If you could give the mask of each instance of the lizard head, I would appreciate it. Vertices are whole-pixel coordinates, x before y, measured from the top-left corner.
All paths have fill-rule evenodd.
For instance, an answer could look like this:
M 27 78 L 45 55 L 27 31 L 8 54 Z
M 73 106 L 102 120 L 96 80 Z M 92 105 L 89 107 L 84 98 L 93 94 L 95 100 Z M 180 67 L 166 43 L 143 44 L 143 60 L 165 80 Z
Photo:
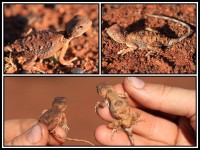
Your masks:
M 125 43 L 125 33 L 124 28 L 123 28 L 116 24 L 113 25 L 106 30 L 107 34 L 115 41 L 119 43 Z
M 92 21 L 85 16 L 79 15 L 75 15 L 77 16 L 73 16 L 75 17 L 69 22 L 66 30 L 67 34 L 68 37 L 71 38 L 79 37 L 80 36 L 84 33 L 91 27 L 92 23 Z
M 67 105 L 67 101 L 65 97 L 56 97 L 53 102 L 52 105 L 52 107 L 55 107 L 62 111 L 64 111 Z
M 111 86 L 112 85 L 106 82 L 103 83 L 101 83 L 96 86 L 97 87 L 97 91 L 99 95 L 105 98 L 107 94 L 109 91 L 113 91 L 113 87 Z

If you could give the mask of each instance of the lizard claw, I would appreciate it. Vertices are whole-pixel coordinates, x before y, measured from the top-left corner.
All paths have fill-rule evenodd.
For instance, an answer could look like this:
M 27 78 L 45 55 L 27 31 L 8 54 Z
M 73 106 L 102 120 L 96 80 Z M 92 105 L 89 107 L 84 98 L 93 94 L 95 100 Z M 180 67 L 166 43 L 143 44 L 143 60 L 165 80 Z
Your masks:
M 118 129 L 112 129 L 112 133 L 111 138 L 115 135 L 114 134 L 118 132 L 120 130 Z
M 68 124 L 63 125 L 62 127 L 66 132 L 70 130 L 68 126 L 67 125 Z
M 97 109 L 99 106 L 100 102 L 97 102 L 95 106 L 95 111 L 97 114 Z

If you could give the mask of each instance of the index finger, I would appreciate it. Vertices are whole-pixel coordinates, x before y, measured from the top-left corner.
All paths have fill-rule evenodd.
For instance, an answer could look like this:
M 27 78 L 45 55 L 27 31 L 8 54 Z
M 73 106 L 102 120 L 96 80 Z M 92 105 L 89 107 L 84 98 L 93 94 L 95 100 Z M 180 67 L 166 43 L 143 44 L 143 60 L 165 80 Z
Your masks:
M 133 77 L 124 79 L 124 87 L 127 93 L 132 97 L 139 103 L 144 106 L 151 109 L 157 110 L 171 114 L 182 116 L 186 116 L 187 118 L 191 118 L 196 114 L 195 111 L 196 104 L 195 103 L 195 91 L 193 90 L 184 89 L 176 87 L 172 87 L 164 85 L 156 84 L 145 83 L 141 80 L 137 78 Z M 141 86 L 137 86 L 138 83 Z

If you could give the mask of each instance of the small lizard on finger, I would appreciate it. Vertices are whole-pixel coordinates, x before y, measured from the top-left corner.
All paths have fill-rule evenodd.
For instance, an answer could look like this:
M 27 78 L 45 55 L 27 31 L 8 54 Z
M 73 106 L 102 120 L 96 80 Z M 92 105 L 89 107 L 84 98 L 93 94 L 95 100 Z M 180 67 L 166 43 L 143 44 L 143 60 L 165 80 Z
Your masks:
M 132 130 L 133 126 L 138 122 L 143 120 L 141 117 L 141 113 L 137 112 L 136 111 L 133 115 L 130 110 L 130 106 L 127 100 L 128 94 L 126 93 L 117 93 L 113 86 L 111 84 L 107 83 L 102 83 L 98 85 L 97 86 L 97 90 L 98 94 L 104 98 L 104 101 L 98 102 L 96 103 L 95 108 L 95 113 L 99 107 L 102 108 L 108 106 L 109 110 L 111 114 L 114 119 L 113 122 L 112 122 L 108 124 L 108 128 L 112 129 L 112 137 L 117 131 L 121 130 L 124 130 L 128 135 L 132 145 L 135 145 L 134 142 Z
M 65 140 L 69 140 L 73 141 L 84 142 L 89 144 L 93 146 L 95 145 L 90 142 L 85 140 L 77 139 L 66 137 L 66 138 L 59 136 L 56 132 L 56 127 L 61 127 L 67 134 L 69 130 L 69 128 L 67 124 L 67 118 L 64 112 L 66 108 L 67 104 L 67 99 L 66 101 L 65 97 L 56 97 L 53 102 L 52 105 L 52 107 L 43 111 L 41 117 L 40 115 L 39 122 L 40 122 L 46 125 L 47 128 L 49 132 L 50 133 L 56 137 Z

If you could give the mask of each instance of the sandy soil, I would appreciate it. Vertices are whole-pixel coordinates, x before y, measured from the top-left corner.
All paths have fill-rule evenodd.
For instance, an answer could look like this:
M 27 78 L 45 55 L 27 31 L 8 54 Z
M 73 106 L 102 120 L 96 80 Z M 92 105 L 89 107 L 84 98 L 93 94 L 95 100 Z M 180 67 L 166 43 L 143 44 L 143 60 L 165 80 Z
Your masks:
M 106 4 L 102 6 L 102 74 L 133 73 L 195 73 L 196 71 L 196 5 L 186 4 L 155 4 L 157 5 L 149 4 L 128 4 L 122 5 Z M 109 37 L 106 32 L 107 28 L 116 23 L 120 26 L 126 29 L 128 33 L 141 30 L 147 27 L 153 28 L 166 36 L 171 38 L 175 38 L 180 37 L 186 33 L 188 29 L 180 25 L 171 21 L 166 21 L 162 19 L 159 19 L 147 17 L 146 13 L 153 14 L 163 15 L 178 19 L 190 25 L 192 29 L 192 35 L 180 42 L 169 48 L 165 48 L 157 54 L 146 57 L 147 51 L 138 49 L 133 52 L 129 52 L 123 56 L 116 54 L 120 49 L 127 48 L 126 44 L 121 44 L 116 42 Z
M 78 14 L 84 15 L 91 19 L 93 23 L 92 27 L 85 33 L 82 36 L 72 40 L 70 44 L 67 52 L 64 59 L 68 60 L 76 55 L 78 58 L 78 60 L 74 61 L 74 67 L 67 67 L 62 65 L 54 58 L 45 59 L 42 63 L 38 60 L 36 62 L 36 67 L 42 72 L 34 71 L 29 71 L 29 73 L 76 73 L 80 72 L 93 74 L 98 72 L 98 5 L 96 4 L 87 5 L 69 4 L 64 4 L 60 5 L 56 4 L 44 4 L 13 5 L 4 5 L 5 10 L 4 13 L 4 46 L 11 44 L 30 28 L 36 31 L 47 30 L 60 31 L 64 31 L 67 24 L 71 18 Z M 6 59 L 4 73 L 26 73 L 28 72 L 23 71 L 20 63 L 19 62 L 19 58 L 20 56 L 13 52 L 5 51 L 4 56 Z M 32 18 L 32 23 L 27 25 Z M 37 21 L 33 21 L 33 18 L 37 18 Z
M 97 126 L 104 124 L 108 124 L 108 122 L 104 121 L 95 113 L 94 108 L 96 102 L 103 99 L 96 93 L 96 85 L 102 82 L 109 82 L 112 84 L 122 83 L 124 78 L 125 77 L 5 77 L 4 100 L 4 120 L 13 119 L 38 118 L 44 109 L 49 108 L 54 98 L 58 96 L 63 96 L 67 98 L 68 104 L 66 111 L 67 116 L 68 120 L 68 125 L 70 130 L 67 137 L 76 138 L 92 141 L 96 145 L 100 145 L 94 138 L 94 131 Z M 146 82 L 161 84 L 191 89 L 195 89 L 195 84 L 196 80 L 195 77 L 139 77 Z M 81 142 L 66 141 L 63 145 L 77 145 L 75 146 L 88 145 Z

